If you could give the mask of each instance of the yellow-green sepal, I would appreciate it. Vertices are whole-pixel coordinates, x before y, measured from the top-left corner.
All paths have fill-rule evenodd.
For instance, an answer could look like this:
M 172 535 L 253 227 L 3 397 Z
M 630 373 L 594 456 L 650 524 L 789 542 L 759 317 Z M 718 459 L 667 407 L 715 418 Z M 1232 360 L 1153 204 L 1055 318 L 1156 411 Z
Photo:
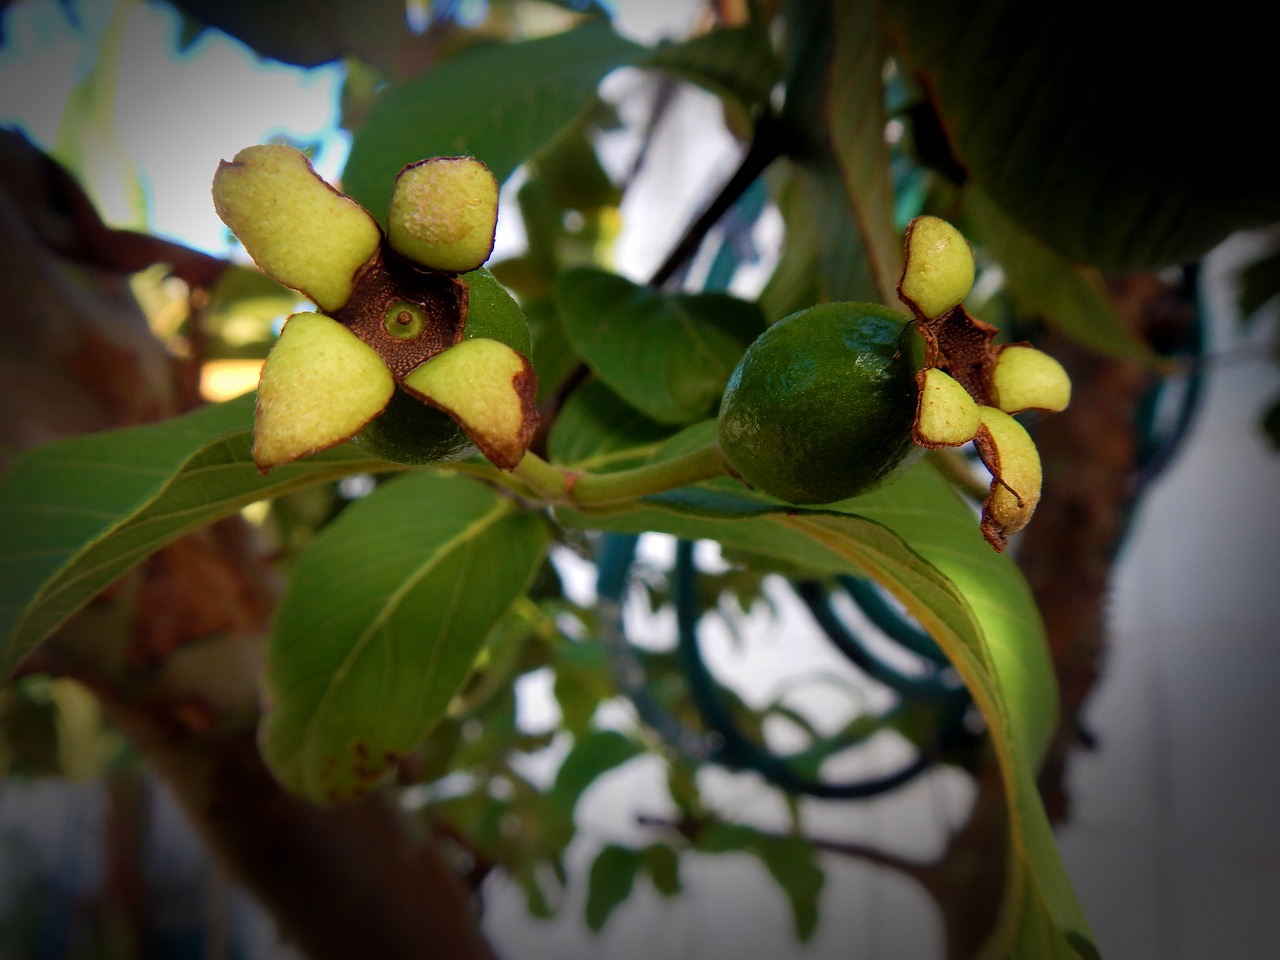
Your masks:
M 1042 351 L 1024 344 L 1009 344 L 1001 348 L 992 374 L 991 391 L 993 403 L 1006 413 L 1015 413 L 1032 409 L 1056 412 L 1063 410 L 1069 405 L 1071 394 L 1071 382 L 1065 370 L 1057 360 Z
M 981 425 L 975 438 L 975 445 L 984 463 L 992 475 L 992 482 L 983 506 L 981 529 L 989 542 L 1000 551 L 1006 546 L 1008 536 L 1022 529 L 1029 521 L 1039 501 L 1042 482 L 1042 465 L 1034 442 L 1023 426 L 1007 413 L 989 406 L 980 406 Z
M 337 310 L 348 301 L 359 269 L 375 254 L 382 236 L 375 220 L 363 207 L 325 183 L 301 152 L 284 144 L 253 145 L 238 152 L 233 160 L 220 163 L 212 185 L 215 210 L 263 271 L 282 284 L 301 292 L 325 310 Z
M 906 231 L 904 272 L 898 287 L 899 297 L 927 320 L 942 316 L 960 304 L 973 285 L 975 270 L 973 255 L 968 242 L 956 228 L 946 221 L 934 216 L 921 216 L 911 221 Z
M 931 448 L 961 445 L 973 439 L 981 423 L 978 405 L 960 383 L 940 369 L 928 367 L 917 374 L 919 389 L 916 419 L 912 430 L 917 444 Z
M 264 363 L 258 390 L 254 433 L 253 460 L 262 472 L 348 440 L 386 407 L 395 387 L 393 376 L 377 353 L 342 324 L 319 313 L 301 313 L 290 317 Z
M 493 248 L 496 226 L 499 190 L 496 179 L 483 163 L 471 157 L 443 157 L 425 160 L 405 167 L 395 179 L 388 218 L 388 243 L 399 253 L 430 269 L 453 273 L 461 273 L 477 269 L 488 259 Z
M 531 365 L 525 356 L 500 341 L 486 338 L 473 338 L 464 340 L 417 367 L 404 378 L 403 388 L 452 416 L 486 457 L 501 469 L 512 469 L 524 458 L 538 421 L 535 407 L 536 379 Z

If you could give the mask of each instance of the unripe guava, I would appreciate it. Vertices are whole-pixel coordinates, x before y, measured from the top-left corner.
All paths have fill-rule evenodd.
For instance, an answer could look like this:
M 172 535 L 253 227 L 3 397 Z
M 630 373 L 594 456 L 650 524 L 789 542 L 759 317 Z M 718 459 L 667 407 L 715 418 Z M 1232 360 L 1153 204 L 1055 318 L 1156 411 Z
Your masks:
M 884 482 L 918 449 L 911 438 L 917 398 L 913 347 L 914 327 L 905 315 L 868 303 L 832 303 L 801 310 L 775 323 L 750 345 L 731 376 L 722 399 L 718 428 L 720 446 L 733 472 L 751 486 L 795 504 L 828 503 L 858 495 Z

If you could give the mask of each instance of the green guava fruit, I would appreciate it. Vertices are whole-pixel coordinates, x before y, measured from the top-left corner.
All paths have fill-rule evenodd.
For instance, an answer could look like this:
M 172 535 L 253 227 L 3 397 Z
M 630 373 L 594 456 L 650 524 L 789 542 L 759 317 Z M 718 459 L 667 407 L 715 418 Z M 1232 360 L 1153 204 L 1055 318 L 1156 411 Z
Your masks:
M 908 317 L 869 303 L 832 303 L 801 310 L 775 323 L 752 343 L 731 376 L 722 399 L 718 425 L 719 443 L 731 470 L 750 486 L 797 505 L 827 503 L 858 495 L 883 483 L 918 450 L 911 436 L 917 401 L 915 328 Z

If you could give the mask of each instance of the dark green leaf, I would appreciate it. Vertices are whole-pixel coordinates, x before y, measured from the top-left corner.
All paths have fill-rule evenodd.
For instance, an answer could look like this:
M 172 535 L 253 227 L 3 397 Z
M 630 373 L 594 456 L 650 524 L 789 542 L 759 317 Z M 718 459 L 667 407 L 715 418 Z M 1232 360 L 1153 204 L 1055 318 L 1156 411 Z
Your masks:
M 596 470 L 642 457 L 648 454 L 656 443 L 670 435 L 671 429 L 656 423 L 624 402 L 599 380 L 592 379 L 578 387 L 569 397 L 553 424 L 548 441 L 549 454 L 555 462 Z
M 1070 260 L 1118 270 L 1154 269 L 1194 259 L 1234 230 L 1280 219 L 1280 192 L 1269 153 L 1243 144 L 1238 137 L 1259 125 L 1258 102 L 1249 92 L 1272 89 L 1272 33 L 1259 6 L 1237 2 L 1203 17 L 1136 17 L 1120 26 L 1102 3 L 1066 6 L 995 0 L 940 5 L 923 0 L 892 0 L 883 6 L 891 31 L 939 113 L 953 153 L 967 172 L 1008 215 Z
M 319 534 L 295 566 L 268 649 L 266 678 L 270 707 L 262 731 L 262 753 L 281 783 L 316 802 L 349 800 L 374 786 L 400 757 L 426 737 L 462 686 L 487 635 L 529 583 L 543 559 L 550 535 L 542 517 L 520 510 L 515 502 L 466 477 L 418 472 L 394 479 L 346 510 Z
M 269 4 L 250 0 L 172 0 L 173 4 L 186 14 L 235 37 L 263 56 L 304 67 L 314 67 L 350 55 L 384 66 L 391 65 L 409 35 L 403 0 L 369 0 L 356 4 L 341 0 L 273 0 Z
M 567 32 L 512 44 L 490 44 L 471 49 L 411 80 L 384 89 L 355 136 L 343 178 L 343 189 L 381 220 L 385 216 L 394 178 L 403 166 L 427 157 L 469 154 L 485 162 L 500 182 L 571 123 L 591 100 L 601 79 L 612 70 L 640 59 L 644 49 L 617 35 L 605 21 L 591 20 Z
M 600 776 L 628 761 L 640 752 L 640 748 L 632 741 L 616 731 L 600 730 L 589 734 L 578 741 L 562 763 L 552 789 L 552 799 L 556 806 L 571 814 L 582 793 Z
M 755 852 L 788 899 L 792 910 L 796 936 L 802 942 L 808 942 L 816 928 L 818 917 L 818 903 L 826 877 L 816 860 L 814 848 L 802 837 L 776 837 L 760 835 L 754 845 Z
M 655 843 L 647 847 L 641 852 L 642 864 L 655 888 L 663 897 L 674 897 L 682 891 L 679 856 L 673 848 L 665 844 Z
M 764 327 L 763 316 L 755 305 L 724 294 L 665 294 L 637 285 L 622 277 L 585 266 L 564 272 L 557 283 L 557 305 L 570 341 L 603 381 L 628 404 L 661 424 L 685 424 L 706 416 L 714 409 L 732 370 L 746 347 Z
M 588 879 L 588 892 L 585 910 L 586 923 L 593 932 L 600 931 L 615 908 L 627 899 L 633 888 L 636 872 L 640 865 L 640 855 L 637 851 L 616 845 L 608 845 L 601 850 L 592 865 Z
M 172 540 L 258 500 L 354 473 L 396 469 L 346 444 L 260 476 L 250 456 L 254 396 L 248 395 L 168 421 L 74 438 L 37 449 L 16 463 L 0 481 L 0 675 L 5 675 L 74 612 L 124 572 Z
M 965 190 L 966 221 L 974 241 L 982 244 L 1000 264 L 1007 285 L 1022 311 L 1044 320 L 1086 347 L 1108 356 L 1151 363 L 1159 363 L 1157 355 L 1123 323 L 1107 298 L 1102 279 L 1095 270 L 1076 266 L 1005 216 L 975 184 Z
M 828 101 L 827 119 L 832 145 L 846 191 L 851 199 L 871 274 L 879 292 L 878 300 L 889 305 L 897 302 L 895 287 L 902 271 L 903 238 L 894 221 L 895 196 L 890 166 L 890 150 L 884 135 L 887 120 L 883 80 L 887 51 L 878 5 L 871 3 L 841 3 L 835 7 L 833 23 L 834 44 L 826 94 Z
M 781 80 L 781 66 L 762 27 L 755 23 L 740 27 L 718 29 L 678 42 L 666 41 L 656 46 L 647 64 L 671 72 L 736 103 L 747 118 L 768 101 L 774 87 Z

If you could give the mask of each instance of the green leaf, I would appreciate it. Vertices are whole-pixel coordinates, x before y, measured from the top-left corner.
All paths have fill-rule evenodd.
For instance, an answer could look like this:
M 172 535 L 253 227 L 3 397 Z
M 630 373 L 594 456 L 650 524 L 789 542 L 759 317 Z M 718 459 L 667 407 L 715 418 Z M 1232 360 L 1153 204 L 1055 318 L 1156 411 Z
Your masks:
M 686 501 L 679 512 L 653 507 L 608 517 L 562 514 L 567 523 L 629 532 L 662 531 L 682 537 L 713 539 L 731 550 L 818 575 L 849 573 L 872 577 L 894 594 L 933 636 L 960 673 L 985 718 L 1001 768 L 1011 807 L 1010 879 L 1004 916 L 996 941 L 1005 953 L 1020 927 L 1029 925 L 1047 931 L 1054 952 L 1024 955 L 1072 956 L 1070 943 L 1088 944 L 1087 924 L 1064 871 L 1035 784 L 1035 772 L 1055 726 L 1057 694 L 1042 625 L 1027 585 L 1008 555 L 994 553 L 982 538 L 970 507 L 924 462 L 877 491 L 822 510 L 803 510 L 772 501 L 772 513 L 750 517 L 743 506 L 754 499 L 765 509 L 771 501 L 740 490 L 729 500 L 733 485 L 725 481 L 707 486 L 722 493 L 703 516 L 696 502 Z M 728 500 L 741 519 L 725 519 L 724 502 Z
M 965 189 L 966 226 L 970 227 L 974 240 L 987 248 L 1000 264 L 1008 287 L 1022 311 L 1039 317 L 1083 345 L 1104 355 L 1152 364 L 1161 363 L 1160 358 L 1123 323 L 1107 298 L 1101 277 L 1096 270 L 1076 266 L 1012 221 L 974 184 Z
M 641 861 L 640 854 L 635 850 L 611 844 L 602 849 L 592 864 L 588 879 L 588 892 L 585 910 L 586 923 L 593 932 L 599 932 L 614 909 L 628 898 L 633 888 L 636 873 Z
M 787 897 L 792 910 L 797 939 L 805 943 L 811 938 L 818 922 L 818 903 L 826 877 L 816 860 L 814 848 L 802 836 L 776 837 L 760 835 L 753 845 L 756 854 Z
M 669 898 L 677 896 L 682 890 L 679 855 L 672 847 L 661 843 L 653 843 L 641 851 L 642 864 L 656 890 L 664 897 Z
M 895 286 L 903 269 L 903 238 L 894 221 L 895 194 L 890 167 L 890 150 L 884 134 L 887 121 L 883 76 L 888 53 L 877 4 L 843 3 L 836 6 L 833 17 L 833 53 L 826 91 L 828 102 L 827 121 L 835 157 L 858 224 L 871 275 L 875 280 L 881 303 L 896 304 Z
M 561 765 L 556 777 L 551 795 L 556 806 L 571 814 L 583 792 L 597 779 L 605 773 L 623 764 L 640 753 L 640 748 L 631 740 L 620 733 L 610 730 L 602 730 L 593 732 L 578 740 Z
M 563 272 L 556 285 L 557 303 L 569 340 L 603 381 L 627 403 L 659 423 L 682 425 L 707 416 L 717 404 L 728 378 L 746 347 L 764 327 L 763 316 L 755 305 L 724 294 L 666 294 L 640 286 L 622 277 L 593 268 L 582 267 Z
M 521 510 L 515 502 L 466 477 L 419 472 L 394 479 L 347 509 L 320 533 L 298 561 L 279 610 L 267 657 L 266 680 L 270 705 L 262 730 L 263 756 L 283 785 L 322 804 L 349 800 L 372 788 L 404 753 L 421 741 L 439 720 L 466 679 L 488 633 L 531 581 L 548 547 L 549 531 L 541 517 Z
M 761 25 L 753 23 L 746 26 L 716 29 L 682 41 L 664 41 L 654 49 L 647 64 L 693 82 L 738 105 L 745 117 L 749 117 L 769 99 L 774 87 L 781 80 L 781 65 Z
M 354 473 L 395 469 L 347 444 L 260 475 L 250 456 L 254 396 L 249 395 L 160 423 L 71 438 L 32 451 L 0 478 L 0 675 L 8 675 L 23 658 L 104 587 L 153 552 L 182 535 L 235 512 L 250 503 Z
M 376 99 L 366 119 L 355 134 L 342 182 L 344 190 L 382 221 L 385 216 L 395 176 L 404 165 L 432 156 L 473 155 L 485 163 L 501 184 L 520 165 L 571 123 L 593 98 L 599 82 L 613 69 L 638 61 L 645 49 L 617 35 L 605 21 L 592 19 L 567 32 L 512 44 L 488 44 L 473 48 L 404 83 L 389 86 Z
M 304 67 L 314 67 L 350 55 L 387 68 L 393 65 L 402 44 L 410 38 L 403 0 L 375 0 L 354 4 L 341 0 L 273 0 L 268 4 L 255 0 L 173 0 L 173 5 L 197 20 L 224 31 L 244 43 L 263 56 Z
M 939 5 L 925 0 L 892 0 L 882 5 L 892 35 L 941 118 L 951 151 L 967 172 L 1007 214 L 1071 261 L 1125 271 L 1150 270 L 1195 259 L 1234 230 L 1280 219 L 1280 193 L 1268 153 L 1232 141 L 1237 132 L 1255 130 L 1261 121 L 1251 92 L 1272 89 L 1272 32 L 1256 4 L 1214 9 L 1213 17 L 1143 17 L 1126 30 L 1099 29 L 1110 11 L 1099 3 L 1066 7 L 1001 0 Z
M 817 160 L 780 166 L 772 178 L 777 203 L 784 222 L 785 241 L 779 262 L 759 300 L 770 322 L 817 303 L 845 301 L 878 302 L 880 293 L 854 219 L 851 201 L 835 159 L 829 155 Z
M 555 462 L 590 469 L 596 469 L 637 459 L 650 452 L 655 444 L 669 436 L 671 429 L 655 422 L 627 404 L 599 380 L 591 379 L 573 391 L 553 423 L 548 440 L 548 451 Z

